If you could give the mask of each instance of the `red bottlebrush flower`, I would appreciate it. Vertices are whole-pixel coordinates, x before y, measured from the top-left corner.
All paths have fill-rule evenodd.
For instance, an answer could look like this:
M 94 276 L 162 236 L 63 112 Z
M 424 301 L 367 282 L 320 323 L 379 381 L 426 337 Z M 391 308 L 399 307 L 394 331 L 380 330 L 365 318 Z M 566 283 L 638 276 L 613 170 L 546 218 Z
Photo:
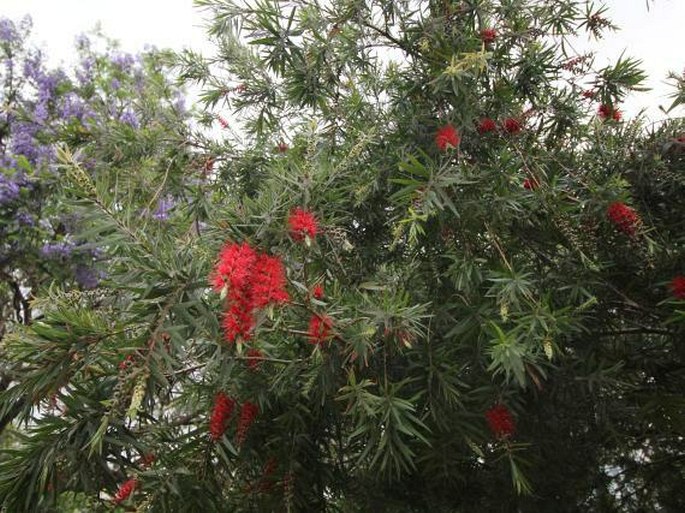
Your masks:
M 321 300 L 324 296 L 324 289 L 322 285 L 320 284 L 316 284 L 312 289 L 311 293 L 313 298 Z
M 221 391 L 215 397 L 214 404 L 211 415 L 209 424 L 210 438 L 216 442 L 223 435 L 226 430 L 236 402 Z
M 263 357 L 263 353 L 259 349 L 253 348 L 249 348 L 246 354 L 247 356 L 247 364 L 248 368 L 252 371 L 257 371 L 262 363 Z
M 266 462 L 263 467 L 262 471 L 262 475 L 258 487 L 258 491 L 262 493 L 268 493 L 273 487 L 273 481 L 272 477 L 277 469 L 278 465 L 278 460 L 274 457 L 270 457 Z
M 500 439 L 509 437 L 513 435 L 515 431 L 515 426 L 513 418 L 508 408 L 501 403 L 490 408 L 485 414 L 485 416 L 491 431 L 495 437 Z
M 247 436 L 247 432 L 254 421 L 259 412 L 259 407 L 255 404 L 247 401 L 242 405 L 241 409 L 236 432 L 236 443 L 239 447 L 243 444 Z
M 129 498 L 129 497 L 137 486 L 138 482 L 136 478 L 131 478 L 126 481 L 120 485 L 113 499 L 114 504 L 119 504 Z
M 677 299 L 685 300 L 685 276 L 681 275 L 674 277 L 670 283 L 669 287 L 673 296 Z
M 532 178 L 526 178 L 523 183 L 523 187 L 528 190 L 534 190 L 538 188 L 539 186 L 539 182 L 534 177 Z
M 242 83 L 240 84 L 234 88 L 234 91 L 238 93 L 240 93 L 245 92 L 247 88 L 245 84 Z
M 149 467 L 153 464 L 156 459 L 155 455 L 152 453 L 147 453 L 142 455 L 139 461 L 139 466 L 140 464 L 141 468 L 145 468 Z
M 598 114 L 601 119 L 606 121 L 607 120 L 612 119 L 615 121 L 620 121 L 622 117 L 622 113 L 617 109 L 611 106 L 606 104 L 601 104 L 598 109 Z
M 285 270 L 280 258 L 258 253 L 246 243 L 240 244 L 228 243 L 221 250 L 218 261 L 212 274 L 210 280 L 215 290 L 220 291 L 228 287 L 227 306 L 222 323 L 227 341 L 234 342 L 239 336 L 246 340 L 251 338 L 255 322 L 254 311 L 272 303 L 283 303 L 289 301 L 290 297 L 286 290 Z
M 594 98 L 596 94 L 594 91 L 590 90 L 585 90 L 581 93 L 584 98 L 588 99 L 592 99 Z
M 479 122 L 477 129 L 480 134 L 491 132 L 496 130 L 497 128 L 496 122 L 492 119 L 488 118 L 482 118 Z
M 676 138 L 676 141 L 682 144 L 685 144 L 685 134 L 683 135 L 681 135 Z
M 291 211 L 288 220 L 291 235 L 295 240 L 302 241 L 307 236 L 311 239 L 315 238 L 318 232 L 318 223 L 314 215 L 310 212 L 299 207 L 297 207 Z
M 227 129 L 229 126 L 229 124 L 227 120 L 221 116 L 218 116 L 217 119 L 222 129 Z
M 449 148 L 455 148 L 459 145 L 460 139 L 459 133 L 453 125 L 448 124 L 439 128 L 435 136 L 435 142 L 440 151 L 445 151 Z
M 119 364 L 119 370 L 125 370 L 132 366 L 134 362 L 134 355 L 132 354 L 128 354 Z
M 635 210 L 624 203 L 618 201 L 611 204 L 607 209 L 607 217 L 619 230 L 630 236 L 634 235 L 641 222 L 639 215 Z
M 285 142 L 280 142 L 275 148 L 278 153 L 285 153 L 288 151 L 289 147 Z
M 285 269 L 280 258 L 266 255 L 259 255 L 254 268 L 252 292 L 254 307 L 261 308 L 271 303 L 284 303 L 289 301 L 290 297 L 285 289 L 286 285 Z
M 493 42 L 496 38 L 497 37 L 497 33 L 496 29 L 492 28 L 486 28 L 482 30 L 481 29 L 480 36 L 481 40 L 485 43 L 487 44 Z
M 333 324 L 332 319 L 325 315 L 320 315 L 314 314 L 310 319 L 308 330 L 308 338 L 310 343 L 320 345 L 327 341 L 331 336 L 331 331 Z
M 505 131 L 510 134 L 514 134 L 519 133 L 522 129 L 521 123 L 518 119 L 511 117 L 512 118 L 507 118 L 503 120 L 502 125 Z

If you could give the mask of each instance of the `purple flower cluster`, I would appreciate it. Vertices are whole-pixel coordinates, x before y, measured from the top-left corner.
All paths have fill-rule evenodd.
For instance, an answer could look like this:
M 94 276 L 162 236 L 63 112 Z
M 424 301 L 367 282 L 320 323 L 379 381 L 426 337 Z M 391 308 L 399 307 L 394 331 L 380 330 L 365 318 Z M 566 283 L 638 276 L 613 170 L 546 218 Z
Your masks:
M 169 195 L 165 198 L 161 198 L 158 202 L 156 210 L 152 213 L 152 217 L 157 220 L 162 221 L 168 220 L 170 210 L 174 208 L 175 202 L 172 196 Z
M 0 42 L 12 43 L 19 40 L 19 34 L 15 25 L 10 19 L 3 17 L 0 20 Z
M 20 185 L 10 177 L 8 177 L 4 174 L 0 172 L 0 206 L 7 204 L 14 201 L 19 198 L 20 190 Z
M 140 123 L 136 114 L 129 107 L 123 111 L 119 117 L 119 120 L 123 123 L 127 124 L 133 128 L 136 129 L 140 127 Z
M 61 260 L 69 258 L 72 254 L 76 245 L 68 240 L 63 240 L 61 241 L 51 242 L 45 243 L 41 249 L 41 255 L 48 259 Z

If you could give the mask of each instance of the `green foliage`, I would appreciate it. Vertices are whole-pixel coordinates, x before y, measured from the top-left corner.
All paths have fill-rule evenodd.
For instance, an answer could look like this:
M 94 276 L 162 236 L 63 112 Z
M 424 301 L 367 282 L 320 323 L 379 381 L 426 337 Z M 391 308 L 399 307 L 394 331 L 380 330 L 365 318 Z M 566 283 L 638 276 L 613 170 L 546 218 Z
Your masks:
M 108 279 L 91 293 L 45 289 L 34 303 L 42 318 L 2 340 L 12 381 L 0 395 L 0 413 L 14 411 L 25 430 L 0 456 L 0 503 L 8 511 L 50 511 L 77 496 L 91 502 L 93 511 L 109 511 L 118 486 L 134 477 L 138 485 L 120 507 L 140 511 L 329 511 L 338 512 L 595 511 L 681 511 L 683 467 L 683 307 L 668 286 L 685 262 L 685 226 L 682 214 L 684 152 L 677 138 L 685 126 L 677 119 L 652 128 L 637 120 L 600 119 L 596 102 L 615 107 L 646 78 L 629 57 L 596 72 L 589 57 L 568 65 L 567 38 L 583 28 L 597 36 L 612 26 L 604 10 L 579 1 L 484 0 L 460 2 L 256 2 L 246 6 L 225 0 L 201 0 L 218 53 L 206 58 L 188 51 L 174 58 L 178 77 L 204 85 L 202 123 L 215 118 L 214 108 L 235 111 L 245 123 L 237 134 L 192 134 L 176 124 L 169 139 L 164 122 L 138 131 L 107 127 L 95 152 L 96 170 L 90 174 L 67 146 L 60 148 L 61 201 L 81 217 L 80 236 L 106 249 Z M 283 261 L 290 302 L 257 310 L 253 336 L 228 343 L 220 317 L 238 291 L 208 283 L 223 243 L 243 243 Z M 238 402 L 224 433 L 214 441 L 208 434 L 218 391 Z M 301 206 L 318 218 L 318 235 L 301 240 L 289 233 L 289 214 Z M 640 220 L 626 232 L 606 214 L 616 200 L 632 205 Z M 144 214 L 170 189 L 181 200 L 165 221 Z M 449 123 L 460 131 L 459 147 L 440 151 L 435 142 L 436 129 Z M 330 319 L 330 334 L 315 345 L 307 325 L 315 317 Z M 514 426 L 494 426 L 489 414 L 495 404 L 506 407 Z M 240 409 L 248 401 L 259 408 L 253 424 L 242 432 Z M 580 82 L 598 87 L 593 101 L 583 97 Z M 495 131 L 478 130 L 481 118 L 498 120 Z M 482 29 L 496 28 L 495 41 L 483 41 Z

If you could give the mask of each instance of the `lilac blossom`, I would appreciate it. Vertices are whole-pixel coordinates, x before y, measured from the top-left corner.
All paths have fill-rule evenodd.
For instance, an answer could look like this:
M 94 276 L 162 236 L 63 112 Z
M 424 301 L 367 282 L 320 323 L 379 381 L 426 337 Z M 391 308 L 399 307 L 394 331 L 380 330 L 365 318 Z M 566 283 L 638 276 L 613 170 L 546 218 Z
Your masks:
M 169 211 L 174 207 L 175 203 L 174 199 L 169 195 L 165 198 L 161 198 L 158 202 L 156 210 L 152 214 L 153 218 L 160 221 L 164 221 L 168 220 L 169 216 Z
M 63 240 L 61 241 L 45 243 L 41 249 L 41 254 L 48 259 L 55 259 L 55 260 L 68 258 L 73 252 L 75 247 L 74 243 L 68 240 Z
M 138 119 L 135 113 L 130 109 L 125 109 L 120 116 L 119 119 L 122 123 L 125 123 L 136 129 L 139 128 L 140 124 Z
M 35 226 L 35 222 L 34 218 L 31 214 L 27 212 L 20 211 L 16 213 L 15 217 L 18 223 L 23 226 L 31 227 Z
M 2 17 L 0 20 L 0 41 L 11 43 L 16 42 L 19 38 L 19 34 L 14 23 L 8 18 Z
M 134 58 L 131 54 L 127 53 L 116 53 L 111 58 L 111 62 L 125 72 L 129 72 L 135 62 Z
M 74 271 L 74 275 L 75 279 L 83 289 L 92 289 L 97 287 L 103 274 L 90 267 L 83 265 L 77 265 Z
M 20 192 L 20 185 L 10 177 L 5 176 L 3 173 L 0 173 L 0 205 L 6 204 L 18 199 Z
M 110 88 L 114 91 L 118 91 L 116 90 L 120 89 L 121 85 L 120 81 L 116 78 L 113 78 L 110 83 Z

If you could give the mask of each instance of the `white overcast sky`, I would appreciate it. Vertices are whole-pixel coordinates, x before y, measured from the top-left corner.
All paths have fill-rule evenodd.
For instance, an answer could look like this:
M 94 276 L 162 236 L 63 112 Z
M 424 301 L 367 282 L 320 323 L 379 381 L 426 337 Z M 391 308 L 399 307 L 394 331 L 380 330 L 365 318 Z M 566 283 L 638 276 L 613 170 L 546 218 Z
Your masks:
M 75 35 L 90 30 L 99 21 L 107 35 L 119 40 L 126 51 L 140 51 L 146 44 L 177 49 L 188 46 L 197 49 L 209 51 L 211 47 L 205 42 L 201 12 L 194 8 L 192 0 L 0 0 L 0 15 L 16 19 L 28 13 L 34 19 L 34 40 L 44 45 L 52 61 L 56 63 L 69 60 Z M 645 107 L 653 121 L 662 118 L 656 107 L 670 104 L 664 96 L 670 91 L 663 82 L 668 71 L 682 72 L 685 67 L 685 0 L 654 0 L 648 12 L 645 0 L 605 0 L 611 19 L 621 28 L 621 32 L 611 33 L 599 42 L 592 42 L 590 47 L 599 50 L 595 67 L 601 67 L 617 57 L 625 50 L 626 54 L 643 60 L 643 67 L 649 74 L 648 86 L 654 91 L 635 95 L 624 106 L 624 111 L 630 116 Z M 584 43 L 579 41 L 577 48 L 582 51 Z

